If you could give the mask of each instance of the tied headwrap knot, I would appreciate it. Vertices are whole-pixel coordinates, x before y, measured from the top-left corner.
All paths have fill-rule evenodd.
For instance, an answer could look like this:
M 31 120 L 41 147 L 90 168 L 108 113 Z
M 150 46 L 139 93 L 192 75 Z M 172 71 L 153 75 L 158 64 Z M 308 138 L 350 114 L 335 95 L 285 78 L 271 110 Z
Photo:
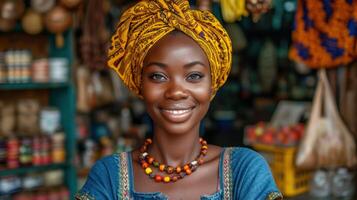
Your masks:
M 132 7 L 125 11 L 121 17 L 115 32 L 111 39 L 111 46 L 108 52 L 108 66 L 115 70 L 126 86 L 136 94 L 140 96 L 141 76 L 143 61 L 149 49 L 160 39 L 174 30 L 178 30 L 184 33 L 197 42 L 206 54 L 210 63 L 212 86 L 214 92 L 226 82 L 231 66 L 232 51 L 231 42 L 227 33 L 217 19 L 208 11 L 191 10 L 187 0 L 142 0 Z

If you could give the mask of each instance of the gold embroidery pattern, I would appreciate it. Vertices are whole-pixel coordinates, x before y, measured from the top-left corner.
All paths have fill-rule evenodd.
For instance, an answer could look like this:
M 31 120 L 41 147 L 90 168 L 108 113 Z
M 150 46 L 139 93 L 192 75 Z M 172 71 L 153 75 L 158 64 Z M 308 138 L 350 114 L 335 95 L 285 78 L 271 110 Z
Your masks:
M 224 195 L 223 199 L 226 200 L 231 200 L 232 198 L 232 186 L 233 188 L 232 181 L 231 162 L 230 164 L 231 157 L 231 153 L 233 148 L 226 148 L 224 154 L 223 163 L 223 167 L 224 189 Z
M 95 198 L 88 193 L 83 192 L 79 192 L 75 195 L 75 199 L 78 200 L 95 200 Z
M 119 156 L 119 186 L 118 199 L 123 200 L 128 200 L 130 199 L 129 182 L 128 163 L 128 157 L 126 152 L 122 152 Z
M 271 192 L 266 199 L 267 200 L 282 200 L 283 198 L 282 194 L 279 192 Z
M 108 66 L 116 71 L 119 76 L 127 87 L 140 97 L 142 63 L 149 49 L 160 39 L 174 30 L 178 30 L 183 32 L 194 40 L 199 44 L 206 54 L 210 63 L 212 83 L 212 87 L 214 92 L 225 83 L 231 68 L 232 52 L 231 40 L 223 27 L 213 14 L 207 11 L 194 10 L 190 9 L 188 0 L 142 0 L 124 12 L 111 39 L 111 45 L 108 52 Z

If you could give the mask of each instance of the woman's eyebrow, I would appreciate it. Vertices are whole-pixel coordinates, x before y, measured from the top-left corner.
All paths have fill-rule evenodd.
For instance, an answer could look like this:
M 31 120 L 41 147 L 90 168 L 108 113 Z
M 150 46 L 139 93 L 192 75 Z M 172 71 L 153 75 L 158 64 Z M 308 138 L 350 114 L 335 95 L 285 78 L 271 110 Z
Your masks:
M 195 66 L 196 65 L 200 65 L 204 67 L 206 67 L 206 65 L 199 61 L 196 61 L 189 63 L 183 66 L 186 68 L 189 68 Z
M 157 62 L 151 62 L 147 64 L 143 67 L 156 66 L 160 66 L 158 67 L 163 68 L 167 67 L 167 65 L 163 63 Z
M 143 67 L 156 66 L 157 66 L 161 68 L 166 68 L 167 66 L 166 64 L 158 62 L 151 62 L 147 64 Z M 195 61 L 184 65 L 185 68 L 189 68 L 194 66 L 196 65 L 200 65 L 204 67 L 206 67 L 206 65 L 199 61 Z

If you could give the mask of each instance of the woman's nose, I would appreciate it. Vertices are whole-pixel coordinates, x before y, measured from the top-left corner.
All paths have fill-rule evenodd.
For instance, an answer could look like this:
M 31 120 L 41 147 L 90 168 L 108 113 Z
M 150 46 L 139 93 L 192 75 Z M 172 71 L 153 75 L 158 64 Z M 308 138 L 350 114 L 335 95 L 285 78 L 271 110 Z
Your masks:
M 187 89 L 184 87 L 183 83 L 181 83 L 178 81 L 171 81 L 168 85 L 164 95 L 165 97 L 166 98 L 174 100 L 178 100 L 187 98 L 189 96 L 188 93 Z

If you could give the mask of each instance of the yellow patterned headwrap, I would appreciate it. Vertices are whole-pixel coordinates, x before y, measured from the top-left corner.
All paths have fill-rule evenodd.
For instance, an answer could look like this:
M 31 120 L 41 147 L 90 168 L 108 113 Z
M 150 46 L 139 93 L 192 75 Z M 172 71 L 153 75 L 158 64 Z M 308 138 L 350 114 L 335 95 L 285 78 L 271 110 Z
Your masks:
M 160 39 L 174 30 L 181 31 L 196 41 L 204 51 L 209 59 L 211 72 L 212 88 L 215 91 L 225 83 L 231 68 L 232 49 L 230 39 L 227 33 L 217 19 L 209 11 L 191 10 L 187 0 L 142 0 L 132 7 L 125 11 L 121 17 L 116 30 L 111 39 L 111 46 L 108 53 L 108 66 L 115 70 L 126 86 L 132 91 L 140 96 L 140 91 L 141 77 L 143 61 L 149 49 Z

